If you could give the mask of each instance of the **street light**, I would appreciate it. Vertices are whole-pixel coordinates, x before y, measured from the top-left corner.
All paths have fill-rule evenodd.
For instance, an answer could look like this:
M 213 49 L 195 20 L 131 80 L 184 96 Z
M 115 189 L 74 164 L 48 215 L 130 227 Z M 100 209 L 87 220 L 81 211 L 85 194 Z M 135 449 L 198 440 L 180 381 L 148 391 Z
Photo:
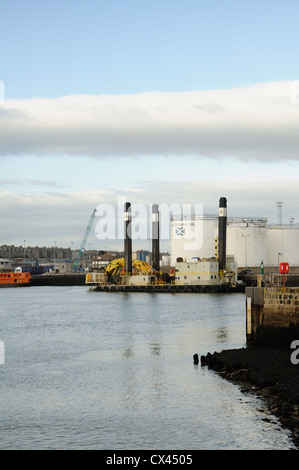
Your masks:
M 248 234 L 242 234 L 242 237 L 246 238 L 245 239 L 245 267 L 247 267 L 247 237 L 251 236 Z

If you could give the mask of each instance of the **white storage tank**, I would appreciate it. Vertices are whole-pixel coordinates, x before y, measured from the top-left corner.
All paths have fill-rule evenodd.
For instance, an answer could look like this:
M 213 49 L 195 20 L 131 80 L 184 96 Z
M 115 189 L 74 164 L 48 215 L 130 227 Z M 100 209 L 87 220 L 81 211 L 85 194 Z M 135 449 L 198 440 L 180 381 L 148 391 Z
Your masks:
M 265 266 L 268 262 L 267 257 L 267 219 L 241 218 L 243 219 L 229 219 L 227 226 L 227 254 L 233 256 L 239 267 L 255 267 L 260 266 L 262 260 Z
M 299 266 L 299 225 L 298 224 L 294 225 L 285 225 L 268 226 L 268 266 L 277 266 L 278 268 L 280 262 L 288 262 L 290 266 Z
M 267 218 L 240 218 L 228 218 L 227 223 L 226 251 L 227 257 L 232 256 L 240 269 L 250 267 L 260 267 L 262 261 L 265 266 L 278 267 L 279 262 L 288 262 L 290 266 L 299 266 L 299 224 L 285 225 L 268 225 Z M 171 221 L 171 266 L 175 265 L 177 258 L 181 258 L 186 261 L 191 261 L 197 258 L 210 258 L 215 256 L 215 239 L 218 235 L 218 216 L 204 216 L 200 218 L 193 218 L 175 219 Z
M 162 255 L 162 259 L 161 266 L 166 267 L 166 266 L 170 266 L 171 264 L 171 256 L 168 254 L 164 255 Z
M 183 260 L 191 261 L 194 258 L 209 258 L 215 256 L 215 230 L 218 226 L 218 221 L 216 216 L 196 216 L 198 217 L 182 218 L 174 218 L 171 222 L 171 265 L 175 266 L 177 258 L 183 258 Z

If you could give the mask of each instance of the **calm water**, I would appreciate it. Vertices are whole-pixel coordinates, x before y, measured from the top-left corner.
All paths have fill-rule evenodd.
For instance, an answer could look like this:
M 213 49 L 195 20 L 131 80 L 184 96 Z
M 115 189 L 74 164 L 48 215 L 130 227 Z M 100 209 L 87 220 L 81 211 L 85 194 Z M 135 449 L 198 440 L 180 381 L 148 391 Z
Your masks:
M 15 289 L 1 289 L 0 339 L 5 345 L 5 364 L 0 366 L 0 449 L 206 449 L 292 449 L 288 431 L 282 430 L 278 421 L 260 410 L 265 408 L 260 400 L 241 393 L 238 387 L 224 380 L 212 371 L 193 364 L 193 353 L 200 354 L 245 346 L 245 303 L 243 294 L 225 295 L 201 294 L 176 295 L 168 294 L 115 294 L 90 292 L 84 287 L 35 287 Z M 264 422 L 265 415 L 271 422 Z

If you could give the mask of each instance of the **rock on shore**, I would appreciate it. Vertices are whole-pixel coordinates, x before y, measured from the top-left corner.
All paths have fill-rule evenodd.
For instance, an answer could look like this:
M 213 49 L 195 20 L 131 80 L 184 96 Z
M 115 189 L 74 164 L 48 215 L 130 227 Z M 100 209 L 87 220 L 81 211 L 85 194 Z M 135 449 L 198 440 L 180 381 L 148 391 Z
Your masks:
M 226 350 L 219 352 L 209 353 L 205 356 L 201 356 L 201 366 L 207 366 L 216 371 L 226 379 L 240 385 L 243 391 L 253 393 L 263 399 L 272 414 L 278 417 L 283 427 L 289 429 L 292 433 L 292 438 L 295 446 L 299 449 L 299 365 L 294 365 L 291 361 L 291 355 L 293 351 L 292 349 L 261 347 L 249 347 L 240 349 Z

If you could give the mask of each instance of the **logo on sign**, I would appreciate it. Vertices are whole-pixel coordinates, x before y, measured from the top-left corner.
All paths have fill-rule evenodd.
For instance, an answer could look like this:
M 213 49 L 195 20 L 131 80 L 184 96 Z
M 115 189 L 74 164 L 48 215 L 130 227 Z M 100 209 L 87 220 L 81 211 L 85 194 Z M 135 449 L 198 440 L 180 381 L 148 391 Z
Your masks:
M 279 268 L 281 274 L 288 274 L 289 270 L 289 263 L 283 262 L 281 262 Z
M 185 232 L 185 228 L 183 227 L 179 227 L 177 228 L 176 229 L 176 236 L 184 236 Z

